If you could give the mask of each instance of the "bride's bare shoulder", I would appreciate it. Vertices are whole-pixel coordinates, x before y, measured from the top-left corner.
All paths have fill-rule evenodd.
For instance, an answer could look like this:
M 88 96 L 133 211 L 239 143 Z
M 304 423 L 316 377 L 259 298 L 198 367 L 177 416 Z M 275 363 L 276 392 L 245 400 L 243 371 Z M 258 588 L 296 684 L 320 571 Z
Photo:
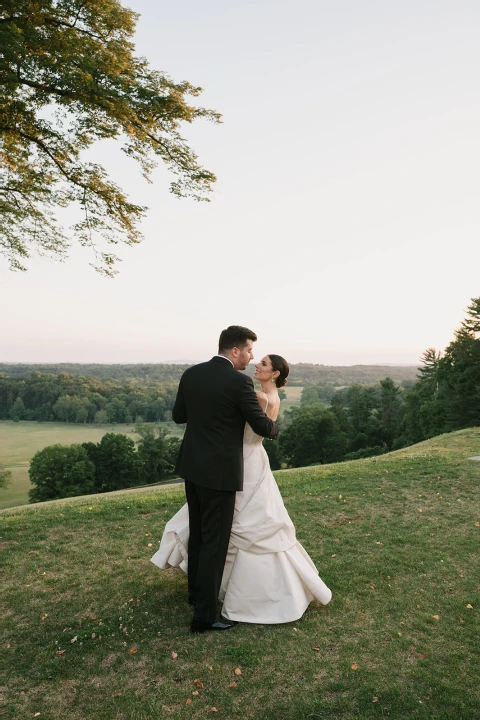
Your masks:
M 256 394 L 259 402 L 263 410 L 267 407 L 268 401 L 267 395 L 264 392 L 260 391 L 256 391 Z

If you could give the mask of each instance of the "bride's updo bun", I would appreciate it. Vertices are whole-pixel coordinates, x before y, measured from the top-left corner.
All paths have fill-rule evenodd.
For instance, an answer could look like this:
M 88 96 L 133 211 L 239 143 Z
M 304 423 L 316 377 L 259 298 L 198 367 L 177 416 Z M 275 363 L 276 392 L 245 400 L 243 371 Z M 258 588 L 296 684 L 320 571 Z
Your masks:
M 275 383 L 277 388 L 280 388 L 286 385 L 288 376 L 290 370 L 288 362 L 282 357 L 278 355 L 273 354 L 269 354 L 268 356 L 271 362 L 273 371 L 278 371 L 279 375 L 276 379 Z

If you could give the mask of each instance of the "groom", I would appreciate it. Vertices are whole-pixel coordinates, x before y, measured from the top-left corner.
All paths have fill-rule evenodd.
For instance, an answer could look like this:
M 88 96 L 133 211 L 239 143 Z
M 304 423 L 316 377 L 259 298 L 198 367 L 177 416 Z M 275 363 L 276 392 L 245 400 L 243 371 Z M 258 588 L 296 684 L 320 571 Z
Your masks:
M 274 440 L 278 434 L 278 425 L 266 416 L 259 404 L 251 378 L 237 371 L 244 370 L 253 358 L 253 344 L 257 339 L 257 335 L 246 327 L 230 326 L 220 334 L 218 354 L 209 361 L 187 369 L 181 378 L 172 414 L 174 422 L 187 424 L 175 471 L 184 479 L 189 513 L 188 577 L 189 603 L 195 606 L 191 629 L 194 633 L 229 629 L 234 623 L 222 617 L 217 620 L 217 602 L 228 548 L 234 509 L 236 492 L 243 488 L 243 437 L 245 422 L 249 423 L 255 433 Z

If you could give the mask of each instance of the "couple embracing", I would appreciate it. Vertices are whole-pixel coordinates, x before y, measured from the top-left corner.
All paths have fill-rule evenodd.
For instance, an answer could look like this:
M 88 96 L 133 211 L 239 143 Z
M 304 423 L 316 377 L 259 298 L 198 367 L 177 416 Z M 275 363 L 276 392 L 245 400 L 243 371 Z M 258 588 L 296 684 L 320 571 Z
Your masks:
M 276 439 L 278 435 L 277 417 L 281 406 L 277 389 L 285 385 L 289 370 L 288 363 L 279 355 L 266 355 L 256 366 L 254 377 L 261 384 L 262 392 L 255 392 L 252 380 L 242 372 L 253 358 L 253 344 L 257 339 L 255 332 L 240 326 L 230 326 L 220 334 L 218 354 L 209 361 L 189 368 L 182 376 L 172 414 L 175 423 L 187 423 L 176 469 L 185 481 L 186 503 L 166 525 L 159 549 L 152 558 L 152 562 L 161 568 L 180 566 L 188 575 L 189 603 L 195 607 L 190 631 L 197 633 L 213 630 L 227 630 L 237 622 L 272 624 L 294 621 L 302 616 L 310 602 L 315 599 L 325 605 L 331 600 L 331 592 L 320 578 L 314 564 L 296 538 L 294 526 L 286 510 L 262 444 L 262 438 Z M 217 614 L 218 602 L 223 603 L 221 616 Z

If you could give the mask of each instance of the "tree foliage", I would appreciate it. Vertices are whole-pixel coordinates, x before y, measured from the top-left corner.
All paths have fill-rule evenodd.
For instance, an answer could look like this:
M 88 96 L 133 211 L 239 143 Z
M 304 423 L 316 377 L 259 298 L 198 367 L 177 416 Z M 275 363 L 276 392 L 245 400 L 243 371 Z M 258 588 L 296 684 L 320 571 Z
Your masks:
M 95 250 L 97 269 L 112 276 L 117 258 L 110 250 L 98 251 L 98 242 L 136 244 L 141 238 L 137 225 L 146 208 L 132 203 L 88 150 L 99 140 L 118 140 L 124 153 L 138 163 L 146 180 L 159 159 L 176 175 L 170 191 L 177 196 L 206 200 L 216 176 L 199 165 L 197 157 L 180 133 L 180 124 L 203 118 L 219 123 L 219 113 L 189 104 L 188 98 L 198 96 L 202 89 L 187 82 L 175 83 L 165 73 L 151 69 L 146 59 L 134 55 L 133 37 L 138 14 L 122 6 L 118 0 L 3 0 L 0 9 L 0 126 L 2 169 L 0 184 L 0 251 L 7 256 L 13 269 L 25 270 L 24 262 L 34 250 L 61 258 L 65 256 L 70 241 L 55 216 L 58 209 L 74 204 L 80 212 L 72 233 L 77 241 Z
M 154 426 L 141 425 L 136 427 L 136 432 L 140 437 L 138 441 L 138 455 L 139 459 L 141 476 L 145 484 L 155 483 L 163 480 L 173 475 L 181 440 L 176 437 L 169 437 L 167 429 Z
M 4 466 L 0 465 L 0 488 L 4 488 L 10 483 L 11 479 L 11 472 L 10 470 L 5 468 Z
M 317 463 L 322 464 L 336 461 L 341 459 L 346 451 L 347 439 L 341 428 L 333 410 L 323 408 L 320 404 L 297 408 L 293 407 L 288 413 L 288 420 L 279 437 L 279 444 L 283 459 L 289 465 L 295 467 L 305 466 Z
M 99 443 L 83 443 L 82 447 L 86 450 L 89 458 L 95 466 L 95 492 L 99 493 L 132 487 L 139 484 L 140 474 L 140 463 L 134 440 L 121 433 L 106 433 Z
M 146 422 L 156 422 L 166 419 L 166 415 L 172 409 L 176 393 L 176 385 L 147 382 L 136 382 L 122 383 L 66 374 L 54 375 L 35 372 L 23 378 L 0 376 L 0 417 L 20 420 L 55 421 L 75 423 L 135 423 L 140 415 Z
M 63 446 L 58 444 L 46 447 L 35 454 L 30 462 L 29 475 L 33 487 L 29 492 L 29 500 L 34 503 L 64 497 L 70 497 L 87 494 L 95 491 L 95 466 L 89 459 L 86 450 L 80 445 Z

